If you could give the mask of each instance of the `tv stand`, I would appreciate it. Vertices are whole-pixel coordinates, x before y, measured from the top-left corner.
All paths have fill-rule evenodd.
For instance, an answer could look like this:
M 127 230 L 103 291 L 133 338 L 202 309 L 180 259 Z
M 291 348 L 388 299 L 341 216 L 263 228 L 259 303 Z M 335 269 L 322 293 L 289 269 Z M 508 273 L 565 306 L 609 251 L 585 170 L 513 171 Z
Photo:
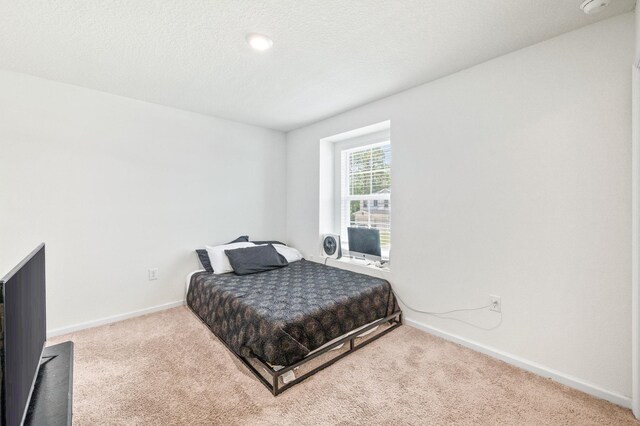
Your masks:
M 24 425 L 72 425 L 73 355 L 73 342 L 68 341 L 44 348 L 39 370 L 25 420 Z

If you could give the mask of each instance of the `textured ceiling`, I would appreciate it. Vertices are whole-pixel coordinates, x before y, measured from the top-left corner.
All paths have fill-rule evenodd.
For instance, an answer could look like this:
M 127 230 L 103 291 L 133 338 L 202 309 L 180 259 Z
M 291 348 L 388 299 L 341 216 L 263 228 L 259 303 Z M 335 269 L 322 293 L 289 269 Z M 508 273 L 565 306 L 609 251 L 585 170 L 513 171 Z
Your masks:
M 614 0 L 603 13 L 591 17 L 583 14 L 578 7 L 582 0 L 317 0 L 190 0 L 0 0 L 0 68 L 24 73 L 138 99 L 286 131 L 474 65 L 492 58 L 608 17 L 633 10 L 635 0 Z M 272 51 L 260 53 L 251 50 L 244 41 L 248 32 L 266 33 L 274 39 Z

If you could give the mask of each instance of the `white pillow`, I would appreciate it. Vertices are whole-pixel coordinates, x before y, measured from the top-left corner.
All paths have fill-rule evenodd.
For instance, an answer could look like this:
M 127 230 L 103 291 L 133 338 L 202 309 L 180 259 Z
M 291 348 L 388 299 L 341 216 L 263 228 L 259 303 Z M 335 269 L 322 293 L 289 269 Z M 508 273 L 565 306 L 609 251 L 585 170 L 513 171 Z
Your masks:
M 250 247 L 255 246 L 255 243 L 245 242 L 239 242 L 224 245 L 214 246 L 205 246 L 214 272 L 214 274 L 222 274 L 234 271 L 224 250 L 229 250 Z
M 278 253 L 284 256 L 290 264 L 291 263 L 303 259 L 301 252 L 294 248 L 289 246 L 278 244 L 273 244 L 274 248 L 278 251 Z

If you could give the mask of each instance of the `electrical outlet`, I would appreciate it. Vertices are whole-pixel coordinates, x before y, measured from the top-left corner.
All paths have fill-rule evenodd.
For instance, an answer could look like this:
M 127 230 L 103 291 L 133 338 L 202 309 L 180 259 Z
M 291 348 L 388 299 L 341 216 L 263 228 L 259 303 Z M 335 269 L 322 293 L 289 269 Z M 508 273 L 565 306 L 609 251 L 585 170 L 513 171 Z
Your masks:
M 158 278 L 158 268 L 152 268 L 148 270 L 148 280 L 157 280 Z
M 490 301 L 490 305 L 489 309 L 492 311 L 500 313 L 502 305 L 501 304 L 501 297 L 499 296 L 489 295 Z

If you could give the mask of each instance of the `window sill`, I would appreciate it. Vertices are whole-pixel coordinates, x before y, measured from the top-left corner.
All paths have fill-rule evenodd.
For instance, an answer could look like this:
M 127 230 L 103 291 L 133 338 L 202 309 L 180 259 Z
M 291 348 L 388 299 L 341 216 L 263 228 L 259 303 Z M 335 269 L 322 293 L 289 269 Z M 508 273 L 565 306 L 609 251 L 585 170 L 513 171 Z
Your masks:
M 390 266 L 376 267 L 373 263 L 367 264 L 370 261 L 366 261 L 359 259 L 354 259 L 349 257 L 345 257 L 338 259 L 325 258 L 321 256 L 313 256 L 310 260 L 320 263 L 325 263 L 326 259 L 326 265 L 365 274 L 379 278 L 388 279 L 388 275 L 391 271 Z

